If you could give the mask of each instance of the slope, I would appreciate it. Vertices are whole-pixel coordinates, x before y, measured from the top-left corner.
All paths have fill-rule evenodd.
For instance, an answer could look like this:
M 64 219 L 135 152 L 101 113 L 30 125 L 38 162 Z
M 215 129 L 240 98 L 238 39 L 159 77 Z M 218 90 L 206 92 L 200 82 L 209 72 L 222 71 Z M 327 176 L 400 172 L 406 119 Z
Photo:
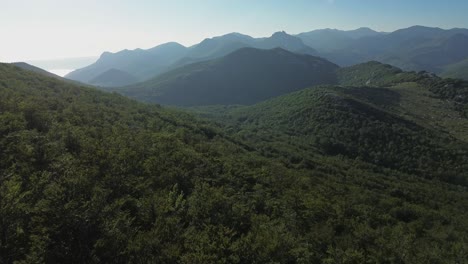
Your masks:
M 63 78 L 38 67 L 28 64 L 24 62 L 17 62 L 15 63 L 10 63 L 13 65 L 20 68 L 40 74 L 44 76 L 51 77 L 59 79 L 63 79 Z
M 63 82 L 25 71 L 10 65 L 0 64 L 0 232 L 0 262 L 85 263 L 218 263 L 292 263 L 363 262 L 367 260 L 383 263 L 395 261 L 410 263 L 455 262 L 464 259 L 468 226 L 466 209 L 468 196 L 465 188 L 427 180 L 353 160 L 318 155 L 300 167 L 277 158 L 262 156 L 251 147 L 226 135 L 222 130 L 188 115 L 159 107 L 141 104 L 114 94 L 109 94 Z
M 461 79 L 468 80 L 468 58 L 464 60 L 463 61 L 448 65 L 445 66 L 441 75 L 442 76 L 448 78 L 457 78 Z
M 271 151 L 272 146 L 268 142 L 274 144 L 289 142 L 283 151 L 289 152 L 286 156 L 294 156 L 299 161 L 319 153 L 326 155 L 342 155 L 352 159 L 359 159 L 380 166 L 424 177 L 433 178 L 453 183 L 467 185 L 468 181 L 466 175 L 468 156 L 468 141 L 456 137 L 427 124 L 420 124 L 415 120 L 402 116 L 397 110 L 401 94 L 394 90 L 382 88 L 346 88 L 327 86 L 308 89 L 280 97 L 248 107 L 243 107 L 228 111 L 218 119 L 223 122 L 231 122 L 232 130 L 236 131 L 240 137 L 253 143 L 259 142 L 263 151 Z M 468 129 L 466 117 L 463 123 L 464 129 Z M 432 115 L 427 106 L 425 115 Z
M 106 87 L 110 87 L 123 86 L 131 84 L 138 82 L 137 78 L 130 74 L 121 70 L 113 69 L 111 69 L 99 75 L 93 79 L 88 82 L 91 84 L 97 86 Z
M 337 66 L 323 59 L 306 55 L 295 54 L 282 49 L 264 50 L 244 48 L 219 59 L 189 65 L 167 73 L 149 81 L 116 90 L 123 94 L 143 101 L 163 104 L 187 106 L 221 104 L 252 104 L 276 96 L 301 89 L 312 85 L 335 82 L 335 72 Z
M 418 73 L 414 72 L 405 72 L 400 69 L 390 65 L 377 62 L 370 62 L 345 68 L 340 68 L 337 73 L 340 84 L 346 85 L 357 86 L 384 87 L 391 87 L 395 86 L 408 85 L 416 90 L 422 88 L 429 92 L 426 96 L 427 98 L 432 93 L 434 97 L 447 101 L 451 107 L 464 117 L 468 117 L 468 82 L 458 79 L 444 79 L 432 74 L 422 71 Z M 421 99 L 414 98 L 414 103 Z

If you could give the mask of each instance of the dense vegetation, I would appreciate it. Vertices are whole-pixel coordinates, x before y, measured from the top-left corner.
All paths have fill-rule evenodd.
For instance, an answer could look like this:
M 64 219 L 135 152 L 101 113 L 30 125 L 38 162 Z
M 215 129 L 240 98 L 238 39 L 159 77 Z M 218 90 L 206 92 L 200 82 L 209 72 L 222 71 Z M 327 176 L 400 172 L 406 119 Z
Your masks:
M 252 104 L 273 97 L 302 89 L 312 85 L 334 83 L 336 82 L 336 70 L 338 66 L 318 57 L 297 54 L 281 49 L 264 50 L 248 48 L 243 48 L 219 59 L 193 64 L 173 70 L 149 81 L 126 87 L 114 89 L 123 94 L 143 101 L 168 105 L 189 106 L 223 104 Z
M 400 69 L 390 65 L 377 62 L 369 62 L 349 67 L 341 68 L 337 71 L 339 83 L 346 86 L 390 87 L 401 84 L 414 83 L 431 92 L 430 96 L 449 100 L 452 106 L 462 113 L 465 118 L 468 117 L 468 81 L 457 79 L 452 79 L 448 78 L 444 79 L 432 74 L 422 71 L 418 73 L 414 72 L 405 72 Z
M 281 157 L 288 156 L 298 163 L 306 162 L 308 157 L 313 157 L 317 152 L 327 155 L 342 155 L 352 159 L 359 159 L 379 166 L 429 178 L 436 178 L 456 184 L 468 185 L 468 143 L 405 119 L 387 110 L 398 106 L 400 99 L 398 93 L 389 89 L 380 88 L 350 87 L 345 88 L 326 86 L 312 88 L 276 98 L 250 107 L 233 108 L 218 118 L 220 122 L 228 123 L 230 131 L 236 131 L 237 136 L 258 146 L 264 155 L 275 155 L 272 149 L 281 149 L 282 144 L 290 145 L 286 150 L 275 154 Z M 216 113 L 224 112 L 217 109 Z
M 467 258 L 468 246 L 468 190 L 464 186 L 438 181 L 439 177 L 423 177 L 409 169 L 395 169 L 346 155 L 335 155 L 305 143 L 289 131 L 303 132 L 316 127 L 300 128 L 301 118 L 312 115 L 312 120 L 321 121 L 310 106 L 293 118 L 284 119 L 283 110 L 296 111 L 289 98 L 302 94 L 301 103 L 316 98 L 319 111 L 331 106 L 324 115 L 322 126 L 336 128 L 332 119 L 350 127 L 339 130 L 352 135 L 353 122 L 359 121 L 369 126 L 368 130 L 391 128 L 390 134 L 402 130 L 401 139 L 395 139 L 396 146 L 411 146 L 405 135 L 436 143 L 446 136 L 427 139 L 431 132 L 357 99 L 344 88 L 306 90 L 285 98 L 282 108 L 268 109 L 278 99 L 251 107 L 259 114 L 239 120 L 249 126 L 234 132 L 235 127 L 214 126 L 180 112 L 138 103 L 115 94 L 108 94 L 28 72 L 12 66 L 0 64 L 0 217 L 0 263 L 333 263 L 463 263 Z M 267 122 L 278 122 L 278 129 L 262 126 Z M 265 119 L 261 116 L 272 111 L 279 112 Z M 447 169 L 446 159 L 438 164 Z M 344 135 L 336 139 L 347 144 Z M 426 148 L 415 150 L 424 155 Z M 349 107 L 353 110 L 348 112 L 340 107 Z

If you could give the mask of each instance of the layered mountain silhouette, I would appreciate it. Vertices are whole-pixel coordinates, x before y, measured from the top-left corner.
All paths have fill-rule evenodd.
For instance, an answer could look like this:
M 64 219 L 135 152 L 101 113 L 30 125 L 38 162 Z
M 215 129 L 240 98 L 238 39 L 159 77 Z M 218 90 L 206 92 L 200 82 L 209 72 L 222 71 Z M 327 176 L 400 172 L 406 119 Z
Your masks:
M 125 95 L 149 102 L 171 105 L 191 106 L 198 105 L 223 104 L 252 104 L 276 96 L 319 84 L 327 84 L 336 82 L 336 76 L 335 72 L 338 66 L 326 60 L 309 55 L 293 53 L 280 48 L 265 50 L 250 48 L 242 48 L 222 58 L 191 64 L 166 73 L 148 81 L 115 90 Z
M 373 60 L 394 65 L 405 70 L 427 71 L 446 76 L 466 77 L 462 61 L 467 59 L 467 43 L 468 29 L 452 29 L 448 30 L 419 26 L 415 26 L 388 33 L 375 31 L 368 28 L 362 28 L 347 31 L 332 29 L 326 29 L 310 31 L 293 36 L 283 32 L 278 32 L 267 38 L 255 38 L 238 33 L 233 33 L 206 39 L 200 43 L 190 47 L 186 47 L 174 42 L 163 44 L 150 49 L 125 50 L 115 53 L 104 52 L 96 63 L 68 74 L 66 78 L 92 84 L 102 74 L 112 69 L 124 72 L 134 78 L 125 78 L 110 80 L 107 73 L 107 81 L 96 85 L 105 86 L 122 86 L 148 80 L 168 71 L 193 63 L 210 60 L 224 56 L 239 49 L 247 47 L 262 49 L 271 49 L 279 47 L 292 52 L 323 57 L 341 66 L 348 66 Z
M 457 29 L 445 30 L 438 28 L 434 28 L 418 26 L 408 28 L 399 30 L 391 33 L 366 36 L 356 39 L 352 39 L 341 41 L 340 47 L 320 53 L 321 55 L 333 62 L 343 66 L 347 66 L 372 60 L 376 60 L 384 63 L 388 63 L 406 70 L 423 70 L 441 74 L 444 72 L 444 67 L 451 64 L 459 62 L 467 58 L 466 46 L 468 33 L 468 29 Z
M 104 52 L 97 62 L 87 67 L 72 72 L 66 76 L 67 78 L 91 84 L 94 79 L 105 72 L 112 69 L 120 70 L 136 77 L 138 81 L 144 81 L 156 76 L 166 71 L 195 62 L 204 61 L 224 56 L 241 48 L 248 47 L 263 49 L 282 48 L 294 52 L 302 54 L 316 55 L 318 53 L 314 49 L 304 44 L 301 39 L 283 32 L 278 32 L 267 38 L 255 38 L 237 33 L 233 33 L 204 40 L 200 43 L 191 47 L 185 47 L 177 43 L 168 43 L 146 50 L 139 49 L 130 51 L 126 50 L 115 53 Z M 128 84 L 114 79 L 112 83 L 122 86 Z
M 115 53 L 104 52 L 94 64 L 70 73 L 65 77 L 70 79 L 80 81 L 85 83 L 89 83 L 100 75 L 112 69 L 119 70 L 131 75 L 141 81 L 164 71 L 170 65 L 185 55 L 186 49 L 184 46 L 176 43 L 168 43 L 146 50 L 139 49 L 135 50 L 125 50 Z M 118 85 L 116 86 L 125 85 L 125 83 L 118 83 Z M 117 79 L 113 81 L 113 83 L 117 83 Z

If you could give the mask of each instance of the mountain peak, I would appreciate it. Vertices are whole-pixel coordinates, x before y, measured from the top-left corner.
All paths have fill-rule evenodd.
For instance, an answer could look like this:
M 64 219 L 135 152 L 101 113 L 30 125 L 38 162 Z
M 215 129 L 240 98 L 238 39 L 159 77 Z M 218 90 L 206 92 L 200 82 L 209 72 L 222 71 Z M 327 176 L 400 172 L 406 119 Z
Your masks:
M 164 43 L 154 47 L 149 50 L 151 50 L 159 48 L 167 47 L 172 48 L 184 48 L 186 47 L 181 44 L 177 42 L 166 42 L 168 43 Z
M 247 35 L 237 32 L 233 32 L 226 34 L 221 37 L 234 37 L 249 38 L 249 39 L 252 38 L 251 36 Z
M 351 31 L 355 31 L 370 32 L 378 32 L 368 27 L 361 27 L 359 28 Z
M 274 38 L 279 38 L 292 37 L 292 36 L 288 34 L 284 31 L 277 31 L 279 32 L 275 32 L 274 35 L 273 33 L 271 37 Z
M 113 53 L 106 51 L 102 53 L 99 59 L 105 58 L 111 56 Z

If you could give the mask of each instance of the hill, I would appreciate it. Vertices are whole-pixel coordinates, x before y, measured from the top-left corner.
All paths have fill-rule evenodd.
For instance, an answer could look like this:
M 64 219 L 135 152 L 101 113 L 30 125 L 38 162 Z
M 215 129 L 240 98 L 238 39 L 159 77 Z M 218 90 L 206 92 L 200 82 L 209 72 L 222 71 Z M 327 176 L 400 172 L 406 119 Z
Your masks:
M 468 128 L 468 119 L 460 117 L 460 113 L 454 110 L 444 110 L 418 105 L 426 109 L 413 109 L 409 106 L 399 106 L 402 102 L 406 103 L 412 99 L 402 98 L 407 95 L 396 89 L 369 87 L 342 87 L 324 86 L 304 90 L 272 99 L 252 106 L 235 108 L 219 118 L 220 122 L 228 122 L 231 131 L 237 131 L 240 137 L 253 143 L 259 142 L 263 152 L 272 152 L 272 145 L 282 143 L 289 146 L 285 153 L 277 153 L 281 156 L 292 156 L 300 161 L 306 157 L 320 153 L 327 155 L 342 155 L 352 159 L 359 159 L 379 166 L 393 169 L 423 177 L 434 178 L 452 183 L 468 185 L 468 179 L 464 172 L 468 169 L 465 164 L 468 160 L 468 139 L 461 133 Z M 441 130 L 442 120 L 446 122 L 451 121 L 458 129 L 449 126 Z M 450 114 L 452 118 L 445 117 L 432 111 L 442 111 L 446 114 Z M 429 116 L 440 118 L 437 122 L 424 120 Z M 440 104 L 444 101 L 433 99 L 431 104 Z M 402 86 L 408 89 L 412 86 Z M 400 113 L 407 111 L 404 116 Z
M 253 107 L 264 120 L 266 111 L 272 113 L 271 119 L 286 122 L 256 132 L 262 140 L 252 144 L 252 139 L 240 140 L 233 132 L 177 111 L 138 103 L 120 96 L 42 76 L 10 65 L 0 64 L 0 231 L 0 262 L 87 263 L 94 262 L 135 263 L 264 263 L 268 262 L 289 263 L 377 262 L 388 263 L 396 260 L 403 263 L 456 262 L 464 259 L 466 250 L 468 193 L 465 187 L 417 176 L 344 156 L 321 154 L 320 149 L 307 148 L 308 155 L 294 147 L 295 137 L 284 137 L 285 125 L 302 122 L 299 117 L 317 121 L 317 131 L 333 124 L 330 119 L 343 120 L 369 120 L 367 133 L 388 123 L 402 130 L 402 139 L 393 139 L 397 146 L 408 141 L 404 136 L 408 130 L 419 139 L 425 129 L 385 113 L 371 105 L 346 98 L 345 90 L 306 90 L 289 96 L 307 109 L 325 110 L 324 119 L 317 113 L 291 116 L 295 101 L 281 108 L 267 109 L 280 98 Z M 453 171 L 461 168 L 454 158 Z M 333 135 L 345 130 L 353 126 L 345 126 Z M 291 126 L 299 132 L 305 132 L 298 126 Z M 446 169 L 443 158 L 439 163 Z M 315 101 L 321 105 L 307 104 Z
M 188 65 L 169 72 L 149 81 L 115 90 L 123 94 L 143 101 L 171 105 L 188 106 L 222 104 L 252 104 L 269 98 L 301 89 L 313 85 L 336 82 L 335 70 L 339 67 L 323 59 L 307 55 L 295 54 L 282 49 L 264 50 L 244 48 L 219 59 Z
M 462 113 L 466 118 L 468 115 L 468 82 L 458 79 L 445 79 L 441 78 L 436 75 L 422 71 L 418 73 L 414 72 L 405 72 L 400 69 L 390 65 L 377 62 L 370 62 L 349 67 L 342 68 L 337 71 L 340 84 L 344 85 L 359 86 L 382 87 L 390 87 L 408 83 L 412 83 L 418 86 L 421 86 L 441 99 L 450 101 L 456 109 Z
M 34 72 L 40 74 L 44 76 L 51 77 L 59 79 L 63 79 L 63 78 L 38 67 L 34 66 L 24 62 L 18 62 L 14 63 L 10 63 L 15 66 L 23 69 L 29 71 Z
M 114 69 L 110 69 L 91 80 L 89 83 L 96 86 L 107 87 L 125 86 L 126 85 L 132 84 L 138 81 L 137 78 L 126 72 L 120 70 Z

